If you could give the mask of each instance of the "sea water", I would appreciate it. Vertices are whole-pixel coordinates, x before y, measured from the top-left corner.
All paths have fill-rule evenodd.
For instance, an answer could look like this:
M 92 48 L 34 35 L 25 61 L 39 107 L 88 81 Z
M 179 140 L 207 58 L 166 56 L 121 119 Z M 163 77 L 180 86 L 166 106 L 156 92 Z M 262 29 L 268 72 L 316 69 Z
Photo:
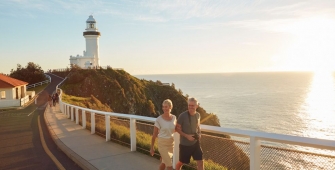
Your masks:
M 198 99 L 201 105 L 207 112 L 216 114 L 220 120 L 221 127 L 258 131 L 281 134 L 314 138 L 335 140 L 335 77 L 333 73 L 292 72 L 265 72 L 261 73 L 221 73 L 199 74 L 175 74 L 153 75 L 135 75 L 141 79 L 152 80 L 154 81 L 159 80 L 163 83 L 174 83 L 176 88 L 181 90 L 184 94 Z M 326 154 L 335 155 L 333 152 L 306 149 L 308 151 Z M 285 159 L 286 155 L 276 157 L 279 159 Z M 289 168 L 289 164 L 285 169 Z

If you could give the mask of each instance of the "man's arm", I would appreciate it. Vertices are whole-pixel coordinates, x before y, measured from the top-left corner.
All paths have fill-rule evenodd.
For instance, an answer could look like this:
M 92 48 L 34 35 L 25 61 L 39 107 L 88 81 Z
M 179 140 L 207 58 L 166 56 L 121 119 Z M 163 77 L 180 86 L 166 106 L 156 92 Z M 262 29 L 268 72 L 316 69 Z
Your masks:
M 182 136 L 186 138 L 191 141 L 194 141 L 195 140 L 193 136 L 194 135 L 190 135 L 183 132 L 180 124 L 177 123 L 175 130 Z

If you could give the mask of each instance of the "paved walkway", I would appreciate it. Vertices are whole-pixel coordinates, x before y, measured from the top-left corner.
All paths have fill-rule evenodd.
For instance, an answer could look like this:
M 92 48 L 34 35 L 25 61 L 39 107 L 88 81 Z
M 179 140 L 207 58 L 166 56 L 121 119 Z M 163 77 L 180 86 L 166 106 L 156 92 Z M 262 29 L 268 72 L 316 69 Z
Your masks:
M 132 170 L 145 170 L 158 169 L 159 164 L 159 160 L 156 159 L 147 155 L 142 154 L 138 152 L 131 152 L 129 148 L 120 145 L 112 142 L 106 142 L 105 139 L 99 136 L 90 134 L 90 130 L 82 129 L 82 126 L 76 124 L 69 119 L 62 113 L 61 113 L 58 105 L 55 107 L 47 107 L 45 113 L 45 120 L 51 135 L 57 145 L 73 160 L 84 169 L 93 169 Z
M 56 170 L 58 169 L 56 165 L 48 155 L 42 146 L 40 129 L 42 130 L 43 138 L 51 153 L 61 162 L 65 169 L 74 170 L 79 170 L 83 169 L 79 167 L 61 151 L 60 151 L 51 138 L 44 122 L 44 116 L 45 107 L 44 105 L 47 100 L 48 94 L 50 94 L 54 91 L 57 84 L 63 79 L 53 76 L 52 81 L 39 95 L 37 99 L 37 104 L 33 103 L 26 107 L 18 108 L 11 110 L 0 112 L 0 170 L 48 170 Z M 41 123 L 37 123 L 39 119 Z

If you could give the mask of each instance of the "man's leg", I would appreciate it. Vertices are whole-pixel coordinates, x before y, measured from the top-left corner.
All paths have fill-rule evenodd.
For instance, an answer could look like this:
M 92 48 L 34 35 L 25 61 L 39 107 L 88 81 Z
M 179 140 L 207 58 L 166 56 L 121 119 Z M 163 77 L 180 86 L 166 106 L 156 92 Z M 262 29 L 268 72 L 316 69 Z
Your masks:
M 204 170 L 203 154 L 202 149 L 200 145 L 199 140 L 195 145 L 195 150 L 193 154 L 193 159 L 196 160 L 197 164 L 197 170 Z
M 183 163 L 179 161 L 178 161 L 176 165 L 176 170 L 181 170 L 181 168 L 183 165 Z
M 197 170 L 204 170 L 204 165 L 203 160 L 199 160 L 195 161 L 197 162 Z

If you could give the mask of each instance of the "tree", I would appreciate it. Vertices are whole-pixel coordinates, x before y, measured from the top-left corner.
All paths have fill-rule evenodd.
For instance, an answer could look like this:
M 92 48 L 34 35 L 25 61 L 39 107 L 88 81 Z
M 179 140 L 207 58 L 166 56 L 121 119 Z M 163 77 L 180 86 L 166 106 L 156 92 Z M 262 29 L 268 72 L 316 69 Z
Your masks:
M 17 64 L 17 66 L 16 70 L 14 70 L 12 69 L 9 76 L 13 78 L 28 82 L 29 84 L 33 84 L 39 82 L 44 81 L 46 78 L 42 69 L 39 65 L 32 62 L 28 62 L 27 66 L 24 68 L 19 64 Z

